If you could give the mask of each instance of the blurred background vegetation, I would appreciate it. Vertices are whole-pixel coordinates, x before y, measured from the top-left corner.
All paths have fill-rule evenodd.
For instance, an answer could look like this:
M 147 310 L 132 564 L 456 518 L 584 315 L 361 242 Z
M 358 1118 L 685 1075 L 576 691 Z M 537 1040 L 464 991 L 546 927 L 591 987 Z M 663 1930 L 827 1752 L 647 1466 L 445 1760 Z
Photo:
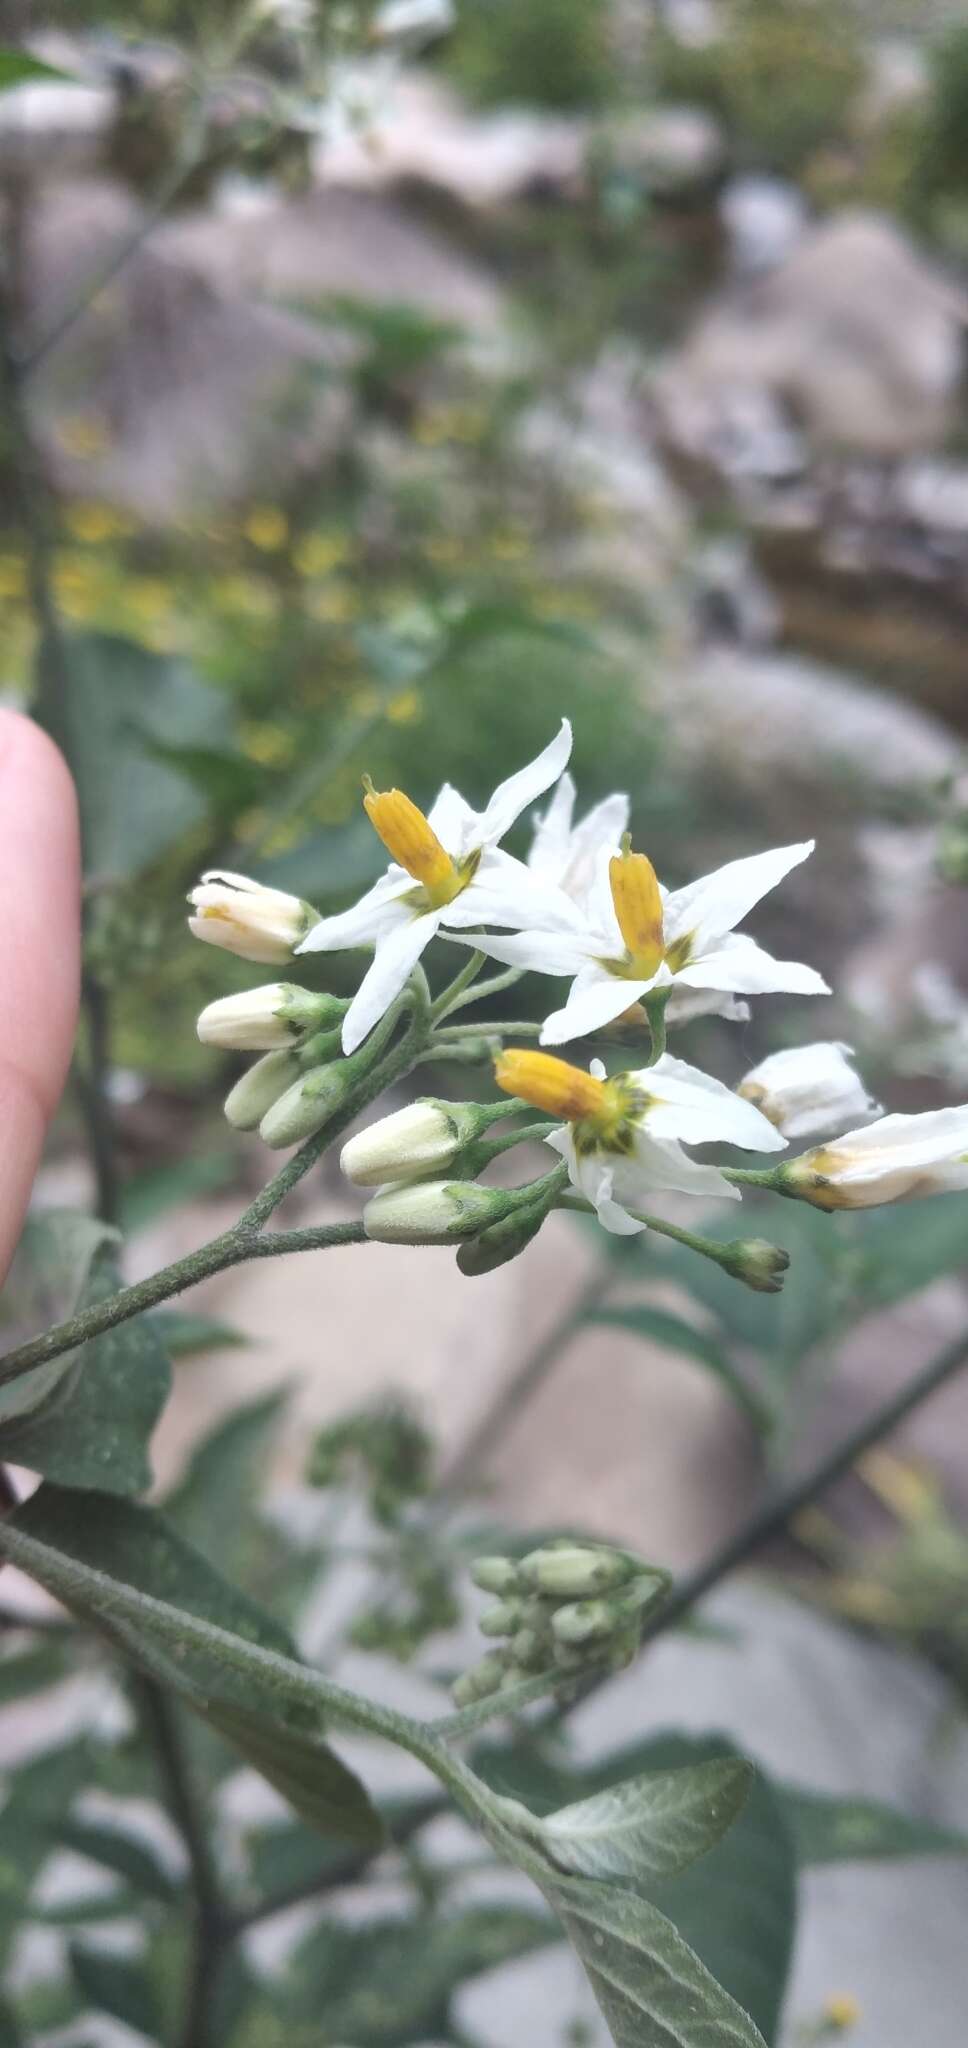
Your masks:
M 253 972 L 186 936 L 182 897 L 204 866 L 239 868 L 338 910 L 377 875 L 382 855 L 359 806 L 362 772 L 428 802 L 447 778 L 476 802 L 570 716 L 581 801 L 630 788 L 634 836 L 672 883 L 763 845 L 816 833 L 819 853 L 759 919 L 765 942 L 817 963 L 838 991 L 819 1024 L 782 998 L 760 1006 L 751 1026 L 695 1025 L 682 1051 L 733 1080 L 763 1052 L 806 1035 L 845 1036 L 889 1109 L 964 1100 L 968 1078 L 968 799 L 964 647 L 968 608 L 968 31 L 963 6 L 890 0 L 458 0 L 447 32 L 401 55 L 378 40 L 378 7 L 267 6 L 244 16 L 230 4 L 6 3 L 1 34 L 50 67 L 0 93 L 7 413 L 0 453 L 0 694 L 40 711 L 65 743 L 79 781 L 85 830 L 87 975 L 80 1073 L 53 1138 L 50 1185 L 73 1184 L 92 1073 L 109 1084 L 124 1220 L 143 1224 L 262 1172 L 256 1146 L 224 1131 L 219 1106 L 237 1063 L 196 1043 L 196 1010 Z M 825 1412 L 831 1348 L 869 1317 L 948 1287 L 937 1315 L 963 1321 L 964 1228 L 925 1205 L 874 1234 L 784 1217 L 797 1258 L 781 1311 L 670 1260 L 658 1277 L 688 1289 L 715 1324 L 719 1378 L 751 1366 L 785 1450 Z M 802 1590 L 863 1628 L 918 1647 L 965 1689 L 966 1471 L 950 1445 L 930 1444 L 924 1470 L 882 1462 L 865 1473 L 863 1508 L 803 1524 L 793 1558 Z M 396 1629 L 402 1656 L 453 1616 L 420 1548 Z M 319 1453 L 397 1454 L 365 1423 Z M 317 958 L 311 971 L 348 991 L 358 962 Z M 515 996 L 538 1012 L 545 993 L 535 980 Z M 910 1323 L 884 1342 L 904 1355 Z

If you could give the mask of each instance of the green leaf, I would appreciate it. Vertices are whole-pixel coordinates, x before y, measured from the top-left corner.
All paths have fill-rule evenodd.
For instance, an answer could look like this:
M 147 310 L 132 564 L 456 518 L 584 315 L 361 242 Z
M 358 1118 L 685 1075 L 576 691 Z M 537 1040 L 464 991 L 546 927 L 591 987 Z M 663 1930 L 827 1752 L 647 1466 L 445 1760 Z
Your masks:
M 65 702 L 48 721 L 73 770 L 80 800 L 85 871 L 103 879 L 130 881 L 207 816 L 208 804 L 196 787 L 166 763 L 153 757 L 152 749 L 177 733 L 182 746 L 220 747 L 227 737 L 230 714 L 227 699 L 204 683 L 182 659 L 156 653 L 119 636 L 94 632 L 73 634 L 67 640 L 70 686 Z M 41 703 L 48 700 L 41 677 Z
M 206 1151 L 133 1175 L 123 1190 L 121 1219 L 125 1235 L 130 1236 L 148 1226 L 170 1211 L 200 1196 L 218 1193 L 238 1177 L 238 1157 L 229 1150 Z
M 152 1312 L 151 1319 L 170 1358 L 195 1355 L 209 1350 L 242 1347 L 250 1342 L 245 1334 L 233 1326 L 218 1319 L 174 1308 L 162 1308 Z
M 12 1518 L 8 1526 L 33 1540 L 32 1573 L 82 1618 L 96 1624 L 122 1653 L 186 1702 L 280 1790 L 312 1827 L 368 1847 L 382 1840 L 382 1825 L 360 1782 L 322 1740 L 319 1720 L 303 1701 L 294 1709 L 265 1680 L 241 1675 L 216 1657 L 196 1650 L 178 1656 L 150 1624 L 116 1619 L 110 1597 L 114 1585 L 148 1595 L 290 1659 L 295 1653 L 288 1636 L 269 1614 L 233 1587 L 178 1535 L 158 1511 L 102 1496 L 80 1496 L 45 1483 Z
M 49 1642 L 43 1641 L 36 1647 L 0 1658 L 0 1706 L 4 1706 L 15 1700 L 31 1696 L 62 1679 L 68 1672 L 68 1646 L 54 1638 Z
M 946 1273 L 964 1269 L 968 1261 L 968 1198 L 955 1194 L 947 1194 L 894 1208 L 890 1206 L 844 1219 L 859 1267 L 858 1288 L 866 1305 L 872 1308 L 888 1307 L 918 1291 Z
M 159 2036 L 159 2014 L 152 1986 L 145 1967 L 140 1961 L 90 1946 L 73 1943 L 69 1951 L 71 1969 L 79 1990 L 90 2004 L 153 2039 Z
M 28 1916 L 31 1891 L 37 1876 L 50 1851 L 51 1832 L 90 1775 L 92 1751 L 87 1741 L 77 1741 L 46 1751 L 8 1776 L 6 1801 L 0 1814 L 0 1961 L 5 1957 L 18 1922 Z
M 875 1801 L 823 1794 L 792 1786 L 779 1787 L 780 1802 L 792 1834 L 801 1866 L 856 1860 L 893 1859 L 927 1855 L 968 1855 L 968 1836 Z
M 25 1329 L 49 1326 L 73 1313 L 82 1299 L 95 1258 L 105 1247 L 118 1245 L 117 1233 L 97 1220 L 73 1211 L 50 1210 L 28 1219 L 3 1295 L 4 1322 L 12 1318 Z M 40 1407 L 76 1365 L 77 1353 L 67 1353 L 0 1388 L 0 1424 L 20 1418 Z
M 727 2048 L 763 2048 L 762 2038 L 751 2019 L 712 1976 L 669 1919 L 636 1892 L 579 1879 L 561 1879 L 541 1886 L 584 1966 L 617 2048 Z
M 790 1963 L 796 1910 L 794 1850 L 778 1797 L 758 1770 L 742 1812 L 722 1840 L 675 1879 L 648 1882 L 648 1898 L 666 1914 L 711 1974 L 753 2019 L 768 2042 L 775 2040 Z M 738 1760 L 731 1744 L 719 1738 L 660 1735 L 626 1747 L 585 1768 L 564 1768 L 530 1744 L 488 1745 L 475 1752 L 475 1763 L 495 1789 L 542 1809 L 625 1782 L 647 1770 L 673 1770 L 714 1758 Z
M 122 1495 L 141 1494 L 152 1481 L 146 1446 L 171 1389 L 171 1367 L 154 1321 L 141 1316 L 103 1334 L 74 1353 L 71 1376 L 62 1380 L 40 1410 L 0 1428 L 0 1447 L 5 1455 L 50 1480 L 82 1490 Z M 109 1297 L 122 1284 L 113 1242 L 105 1242 L 95 1251 L 80 1305 L 85 1306 Z
M 204 1550 L 206 1557 L 222 1571 L 231 1572 L 236 1568 L 262 1491 L 265 1464 L 287 1397 L 285 1389 L 234 1410 L 214 1427 L 196 1448 L 184 1476 L 164 1504 L 167 1518 L 186 1540 Z
M 684 1318 L 665 1310 L 643 1304 L 616 1308 L 603 1307 L 595 1310 L 584 1319 L 587 1323 L 621 1329 L 670 1350 L 680 1352 L 705 1367 L 724 1384 L 737 1404 L 760 1428 L 766 1424 L 767 1416 L 764 1404 L 743 1380 L 726 1351 L 716 1338 L 696 1328 Z
M 623 1781 L 585 1800 L 557 1809 L 538 1825 L 542 1844 L 556 1866 L 568 1873 L 584 1877 L 629 1878 L 641 1884 L 676 1874 L 710 1850 L 739 1816 L 749 1794 L 753 1768 L 739 1759 L 714 1759 L 705 1763 Z
M 48 80 L 76 84 L 81 82 L 62 70 L 48 64 L 21 49 L 6 47 L 0 49 L 0 92 L 4 92 L 27 82 Z
M 54 1837 L 58 1842 L 128 1881 L 138 1891 L 149 1897 L 168 1902 L 179 1893 L 180 1886 L 160 1860 L 155 1850 L 145 1839 L 116 1823 L 68 1819 L 55 1830 Z
M 316 1927 L 291 1957 L 288 1984 L 282 1986 L 282 2004 L 296 2018 L 317 2018 L 324 2011 L 326 2037 L 333 2042 L 353 2042 L 356 2048 L 386 2048 L 450 2035 L 450 2000 L 468 1977 L 527 1954 L 558 1939 L 558 1930 L 546 1916 L 513 1905 L 491 1904 L 470 1907 L 462 1913 L 372 1922 L 353 1928 L 330 1922 Z

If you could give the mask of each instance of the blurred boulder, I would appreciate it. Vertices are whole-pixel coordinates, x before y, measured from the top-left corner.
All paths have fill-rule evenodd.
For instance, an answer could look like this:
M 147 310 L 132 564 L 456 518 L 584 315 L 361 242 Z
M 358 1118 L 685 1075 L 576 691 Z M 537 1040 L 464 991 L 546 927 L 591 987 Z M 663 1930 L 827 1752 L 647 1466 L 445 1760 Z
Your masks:
M 761 392 L 805 429 L 811 451 L 859 454 L 869 458 L 896 460 L 938 445 L 953 426 L 960 380 L 968 297 L 928 263 L 893 224 L 875 214 L 851 211 L 815 228 L 780 266 L 765 277 L 712 306 L 657 381 L 656 389 L 664 430 L 671 444 L 695 461 L 728 468 L 729 433 L 723 427 L 745 393 Z
M 118 275 L 90 303 L 30 382 L 35 429 L 56 481 L 65 488 L 129 506 L 146 519 L 166 520 L 190 508 L 196 512 L 239 494 L 256 478 L 263 493 L 301 469 L 314 469 L 343 445 L 351 406 L 344 384 L 328 374 L 348 358 L 345 338 L 289 311 L 258 304 L 226 276 L 181 251 L 165 229 L 135 250 Z M 25 273 L 29 288 L 28 337 L 43 337 L 139 222 L 139 210 L 121 189 L 92 181 L 44 188 L 31 211 Z
M 473 110 L 435 76 L 416 70 L 401 75 L 372 130 L 348 128 L 319 147 L 316 170 L 322 185 L 376 191 L 416 185 L 440 192 L 470 211 L 496 210 L 530 198 L 578 199 L 590 191 L 596 165 L 602 164 L 664 195 L 683 193 L 705 185 L 721 170 L 723 150 L 719 126 L 706 111 L 689 107 L 652 107 L 605 121 L 584 113 L 554 113 L 525 105 L 482 112 Z

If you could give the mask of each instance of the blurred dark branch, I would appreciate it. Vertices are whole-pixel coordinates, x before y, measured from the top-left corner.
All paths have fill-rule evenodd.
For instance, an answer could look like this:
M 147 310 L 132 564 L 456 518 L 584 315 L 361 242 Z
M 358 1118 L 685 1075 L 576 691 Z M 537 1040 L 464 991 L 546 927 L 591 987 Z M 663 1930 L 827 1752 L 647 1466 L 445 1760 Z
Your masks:
M 95 268 L 54 317 L 46 333 L 14 358 L 16 373 L 21 380 L 34 373 L 114 280 L 163 218 L 204 157 L 205 123 L 203 106 L 199 100 L 187 118 L 182 137 L 173 159 L 139 220 L 119 241 L 102 263 Z

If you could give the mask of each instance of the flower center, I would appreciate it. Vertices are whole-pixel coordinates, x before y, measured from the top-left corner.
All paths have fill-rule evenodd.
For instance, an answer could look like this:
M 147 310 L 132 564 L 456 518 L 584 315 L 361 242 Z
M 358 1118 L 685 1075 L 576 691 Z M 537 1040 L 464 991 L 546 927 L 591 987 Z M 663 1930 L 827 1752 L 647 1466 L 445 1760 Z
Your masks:
M 479 863 L 479 853 L 456 864 L 440 841 L 423 812 L 399 789 L 378 793 L 368 778 L 364 778 L 364 807 L 374 828 L 393 859 L 420 884 L 429 907 L 439 909 L 447 905 L 469 885 Z
M 625 1075 L 603 1080 L 551 1054 L 513 1047 L 496 1056 L 494 1067 L 496 1082 L 505 1091 L 572 1124 L 576 1148 L 581 1152 L 604 1150 L 628 1153 L 634 1140 L 635 1121 L 646 1109 L 649 1098 L 633 1087 Z

